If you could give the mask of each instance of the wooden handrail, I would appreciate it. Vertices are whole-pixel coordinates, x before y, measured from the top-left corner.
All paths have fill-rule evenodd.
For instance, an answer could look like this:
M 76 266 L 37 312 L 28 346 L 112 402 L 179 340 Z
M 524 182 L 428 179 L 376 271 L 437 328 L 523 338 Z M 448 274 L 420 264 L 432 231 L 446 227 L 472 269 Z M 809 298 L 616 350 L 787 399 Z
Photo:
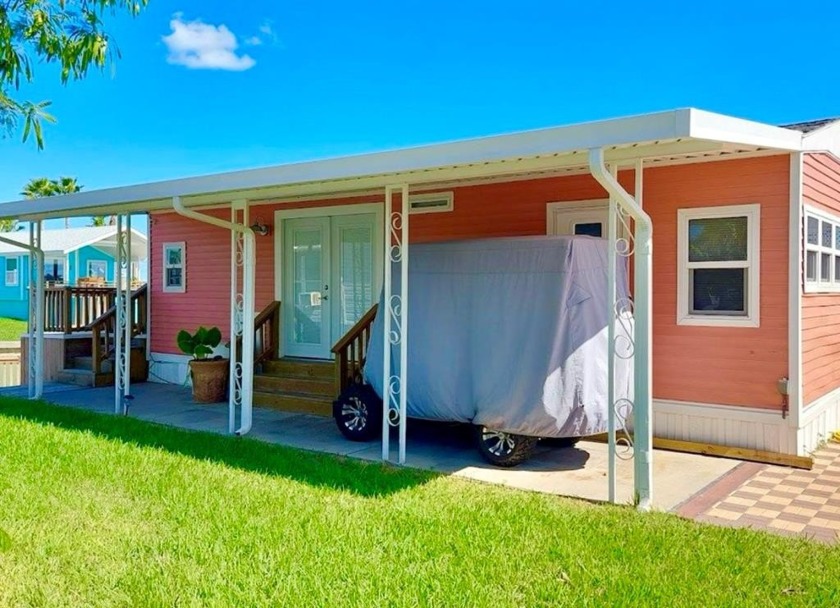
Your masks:
M 111 344 L 117 330 L 116 315 L 116 303 L 84 328 L 92 332 L 92 358 L 94 375 L 102 372 L 102 361 L 108 358 L 111 348 Z M 131 335 L 135 336 L 146 332 L 148 323 L 147 314 L 147 307 L 148 285 L 143 285 L 131 294 L 131 317 L 128 321 L 131 325 Z
M 267 360 L 279 358 L 280 336 L 280 319 L 281 301 L 272 301 L 255 317 L 254 326 L 255 337 L 254 342 L 254 366 L 258 365 Z M 241 356 L 242 338 L 240 335 L 236 340 L 239 355 Z
M 374 304 L 344 336 L 332 347 L 331 352 L 335 354 L 336 376 L 336 391 L 339 395 L 351 384 L 357 381 L 360 375 L 366 359 L 372 326 L 376 316 L 378 305 Z
M 59 286 L 45 287 L 44 327 L 46 331 L 68 333 L 87 330 L 89 325 L 113 305 L 115 298 L 115 289 L 111 287 Z

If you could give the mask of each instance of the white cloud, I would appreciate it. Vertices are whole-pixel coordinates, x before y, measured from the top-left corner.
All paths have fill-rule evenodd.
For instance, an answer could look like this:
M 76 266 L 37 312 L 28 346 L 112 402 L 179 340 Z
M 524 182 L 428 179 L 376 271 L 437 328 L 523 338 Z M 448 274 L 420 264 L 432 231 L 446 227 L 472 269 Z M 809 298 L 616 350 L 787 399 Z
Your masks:
M 250 46 L 259 46 L 263 44 L 263 43 L 262 39 L 257 36 L 253 36 L 246 38 L 244 41 L 245 45 Z
M 237 54 L 238 43 L 235 35 L 224 24 L 216 26 L 198 20 L 184 21 L 181 14 L 177 13 L 170 22 L 172 33 L 162 38 L 169 51 L 167 61 L 172 64 L 184 66 L 191 69 L 216 69 L 232 71 L 243 71 L 255 66 L 255 60 L 246 54 Z

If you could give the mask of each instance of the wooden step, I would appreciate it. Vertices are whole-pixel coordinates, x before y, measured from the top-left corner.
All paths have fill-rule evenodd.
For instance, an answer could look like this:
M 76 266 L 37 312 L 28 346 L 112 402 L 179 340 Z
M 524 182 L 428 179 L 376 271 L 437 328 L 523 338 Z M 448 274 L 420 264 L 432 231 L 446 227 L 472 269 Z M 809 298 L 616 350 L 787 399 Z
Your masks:
M 109 372 L 94 374 L 92 370 L 86 369 L 65 368 L 56 373 L 55 381 L 63 384 L 70 384 L 79 386 L 98 387 L 114 385 L 114 374 Z
M 93 370 L 93 358 L 90 356 L 77 356 L 72 358 L 70 369 L 81 370 Z M 113 361 L 110 359 L 104 359 L 101 364 L 101 371 L 105 373 L 112 372 Z
M 254 378 L 254 390 L 266 392 L 281 392 L 296 393 L 329 398 L 336 398 L 334 378 L 326 379 L 319 378 L 257 374 Z
M 95 385 L 95 380 L 93 372 L 91 369 L 81 369 L 65 368 L 58 372 L 55 378 L 57 382 L 65 384 L 70 384 L 82 386 L 89 386 L 91 387 Z
M 289 412 L 319 415 L 328 417 L 332 415 L 332 398 L 289 392 L 277 392 L 255 391 L 253 395 L 253 405 Z
M 301 359 L 284 358 L 264 362 L 262 375 L 269 376 L 276 376 L 300 378 L 334 379 L 335 375 L 335 363 L 331 361 L 321 361 L 305 359 Z

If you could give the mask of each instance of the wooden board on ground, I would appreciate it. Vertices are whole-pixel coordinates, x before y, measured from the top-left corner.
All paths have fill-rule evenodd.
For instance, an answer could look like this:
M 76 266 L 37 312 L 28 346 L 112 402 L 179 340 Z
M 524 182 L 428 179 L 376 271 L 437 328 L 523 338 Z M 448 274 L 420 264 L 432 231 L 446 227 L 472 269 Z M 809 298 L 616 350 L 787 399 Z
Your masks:
M 813 466 L 813 458 L 809 456 L 798 456 L 766 451 L 745 448 L 731 447 L 714 444 L 684 441 L 654 437 L 652 446 L 656 449 L 699 454 L 779 465 L 810 470 Z M 589 440 L 607 443 L 607 433 L 584 438 Z

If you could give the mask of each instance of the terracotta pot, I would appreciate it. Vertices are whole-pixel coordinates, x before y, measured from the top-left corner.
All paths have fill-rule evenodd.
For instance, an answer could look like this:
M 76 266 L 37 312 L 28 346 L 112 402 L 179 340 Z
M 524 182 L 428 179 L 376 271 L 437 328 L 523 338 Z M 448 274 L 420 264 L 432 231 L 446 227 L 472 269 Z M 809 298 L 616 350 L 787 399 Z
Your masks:
M 227 400 L 227 393 L 229 370 L 229 359 L 209 359 L 207 360 L 190 360 L 189 365 L 192 381 L 192 389 L 193 401 L 201 403 L 215 403 Z

